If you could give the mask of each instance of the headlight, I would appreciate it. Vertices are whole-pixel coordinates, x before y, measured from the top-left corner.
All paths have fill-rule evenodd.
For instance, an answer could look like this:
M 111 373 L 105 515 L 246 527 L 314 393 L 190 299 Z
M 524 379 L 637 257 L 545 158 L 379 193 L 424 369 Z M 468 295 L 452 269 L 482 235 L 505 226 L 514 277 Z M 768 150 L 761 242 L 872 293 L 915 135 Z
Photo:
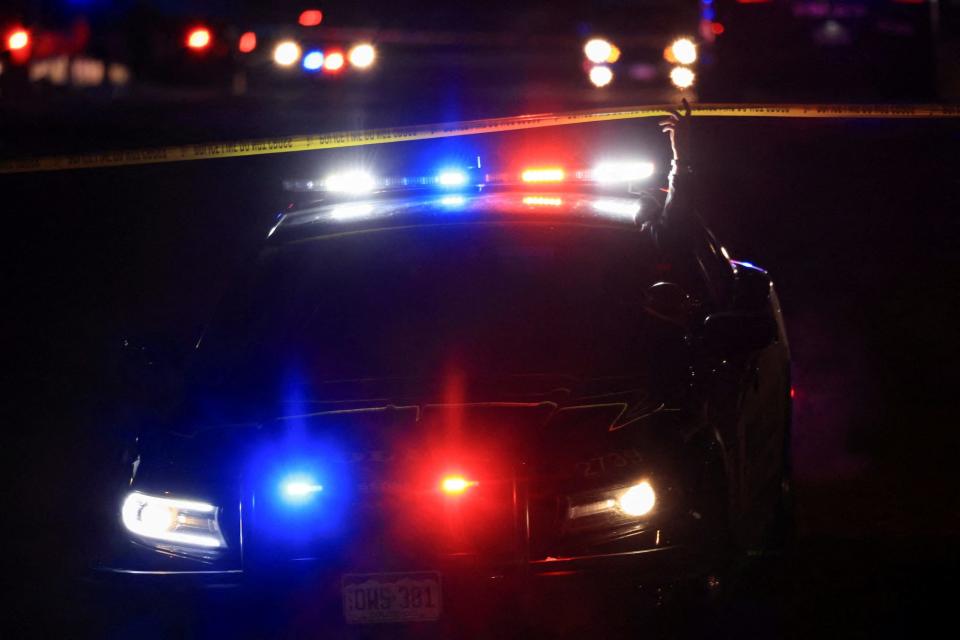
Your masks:
M 652 513 L 656 504 L 656 494 L 650 482 L 645 480 L 636 484 L 570 497 L 566 516 L 574 525 L 587 524 L 597 520 L 605 522 L 610 520 L 619 521 L 632 521 Z
M 218 508 L 208 503 L 165 497 L 152 496 L 138 492 L 132 492 L 125 499 L 121 508 L 121 519 L 127 530 L 136 535 L 147 539 L 163 541 L 183 546 L 209 548 L 222 548 L 226 546 L 218 521 Z

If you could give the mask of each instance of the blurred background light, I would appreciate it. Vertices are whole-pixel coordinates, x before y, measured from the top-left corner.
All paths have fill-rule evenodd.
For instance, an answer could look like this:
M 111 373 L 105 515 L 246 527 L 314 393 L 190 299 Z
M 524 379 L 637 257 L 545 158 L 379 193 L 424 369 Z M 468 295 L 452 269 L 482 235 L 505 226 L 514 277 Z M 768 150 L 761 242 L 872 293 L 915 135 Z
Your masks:
M 689 65 L 694 63 L 697 59 L 697 49 L 695 43 L 688 38 L 679 38 L 671 44 L 670 48 L 673 57 L 677 63 L 684 65 Z
M 238 44 L 238 50 L 243 53 L 249 53 L 255 50 L 257 45 L 257 39 L 256 35 L 252 30 L 241 34 Z
M 310 27 L 319 25 L 322 21 L 323 16 L 322 11 L 315 9 L 309 9 L 301 12 L 298 19 L 298 23 L 302 26 Z
M 330 52 L 325 56 L 324 65 L 324 70 L 330 72 L 335 72 L 341 70 L 345 64 L 344 55 L 340 52 Z
M 693 71 L 686 67 L 679 66 L 672 69 L 670 75 L 670 79 L 675 86 L 681 89 L 686 89 L 692 86 L 695 80 L 695 75 Z
M 322 68 L 324 61 L 324 56 L 322 52 L 318 50 L 312 50 L 305 54 L 302 61 L 302 65 L 305 70 L 312 71 L 316 71 Z
M 211 33 L 206 27 L 198 27 L 189 31 L 186 42 L 187 46 L 192 49 L 197 50 L 203 49 L 209 46 L 211 42 Z
M 614 46 L 606 40 L 599 38 L 595 38 L 588 41 L 584 46 L 584 53 L 588 60 L 596 64 L 600 64 L 608 61 L 613 52 Z
M 589 75 L 590 82 L 598 88 L 607 86 L 612 82 L 614 75 L 612 71 L 608 66 L 598 65 L 591 68 Z
M 299 59 L 301 54 L 301 50 L 298 44 L 292 41 L 283 41 L 275 47 L 273 55 L 274 60 L 278 65 L 285 66 L 289 66 L 295 64 Z
M 611 45 L 611 50 L 605 61 L 606 62 L 611 64 L 615 63 L 619 60 L 621 56 L 621 52 L 619 48 L 615 45 Z
M 351 65 L 360 68 L 368 68 L 373 65 L 376 57 L 376 52 L 373 46 L 367 43 L 363 43 L 354 46 L 349 52 L 348 57 Z
M 9 50 L 18 50 L 26 48 L 30 42 L 29 32 L 23 29 L 16 29 L 8 34 L 6 45 Z

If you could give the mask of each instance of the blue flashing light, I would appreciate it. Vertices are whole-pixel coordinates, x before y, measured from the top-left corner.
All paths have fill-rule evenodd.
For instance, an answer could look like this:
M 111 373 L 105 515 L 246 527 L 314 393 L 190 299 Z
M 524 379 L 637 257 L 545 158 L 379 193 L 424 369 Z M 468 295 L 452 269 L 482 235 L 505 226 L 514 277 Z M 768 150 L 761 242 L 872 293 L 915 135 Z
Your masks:
M 302 62 L 303 68 L 308 71 L 318 71 L 323 67 L 324 61 L 324 55 L 322 51 L 316 50 L 311 50 L 304 55 Z
M 706 20 L 713 21 L 715 18 L 715 11 L 711 8 L 705 8 L 702 13 L 703 18 Z
M 458 170 L 444 170 L 437 175 L 436 180 L 437 184 L 443 187 L 460 187 L 466 185 L 468 180 L 468 176 L 465 172 Z

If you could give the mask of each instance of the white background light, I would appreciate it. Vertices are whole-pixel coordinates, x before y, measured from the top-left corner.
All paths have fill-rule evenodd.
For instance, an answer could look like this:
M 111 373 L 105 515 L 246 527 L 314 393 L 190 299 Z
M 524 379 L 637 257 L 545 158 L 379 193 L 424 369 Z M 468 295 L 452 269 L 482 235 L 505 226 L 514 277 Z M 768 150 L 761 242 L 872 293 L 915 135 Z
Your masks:
M 285 41 L 278 44 L 274 50 L 273 56 L 274 60 L 278 65 L 285 66 L 289 66 L 294 64 L 299 60 L 301 53 L 299 45 L 292 41 Z
M 589 73 L 589 80 L 597 87 L 604 87 L 610 84 L 613 79 L 613 72 L 608 66 L 594 66 Z
M 359 68 L 367 68 L 373 65 L 376 57 L 376 51 L 372 45 L 365 43 L 354 46 L 349 52 L 348 56 L 350 64 Z
M 693 64 L 697 59 L 697 49 L 695 44 L 689 38 L 680 38 L 671 45 L 671 50 L 675 59 L 679 64 L 686 65 Z
M 684 67 L 676 67 L 671 71 L 670 76 L 671 80 L 675 86 L 681 89 L 685 89 L 690 87 L 694 84 L 695 78 L 694 72 L 688 68 Z
M 584 53 L 588 60 L 594 63 L 599 64 L 607 61 L 613 51 L 611 43 L 603 39 L 595 38 L 588 41 L 584 47 Z

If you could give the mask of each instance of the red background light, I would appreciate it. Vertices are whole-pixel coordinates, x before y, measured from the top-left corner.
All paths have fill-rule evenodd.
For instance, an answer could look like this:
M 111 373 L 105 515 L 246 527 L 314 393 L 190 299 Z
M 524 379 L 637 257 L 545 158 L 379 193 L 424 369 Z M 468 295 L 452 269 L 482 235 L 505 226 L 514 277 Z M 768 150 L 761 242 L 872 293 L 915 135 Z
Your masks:
M 30 43 L 30 33 L 23 29 L 15 29 L 9 33 L 6 40 L 7 48 L 11 50 L 18 50 L 26 48 Z
M 191 30 L 188 34 L 186 43 L 189 48 L 197 50 L 203 49 L 209 46 L 211 42 L 211 35 L 208 29 L 202 27 Z
M 256 34 L 251 31 L 242 34 L 239 40 L 238 47 L 239 51 L 243 53 L 250 53 L 257 47 L 257 41 Z
M 320 10 L 312 9 L 303 11 L 300 15 L 298 21 L 301 26 L 316 26 L 321 23 L 323 15 Z

